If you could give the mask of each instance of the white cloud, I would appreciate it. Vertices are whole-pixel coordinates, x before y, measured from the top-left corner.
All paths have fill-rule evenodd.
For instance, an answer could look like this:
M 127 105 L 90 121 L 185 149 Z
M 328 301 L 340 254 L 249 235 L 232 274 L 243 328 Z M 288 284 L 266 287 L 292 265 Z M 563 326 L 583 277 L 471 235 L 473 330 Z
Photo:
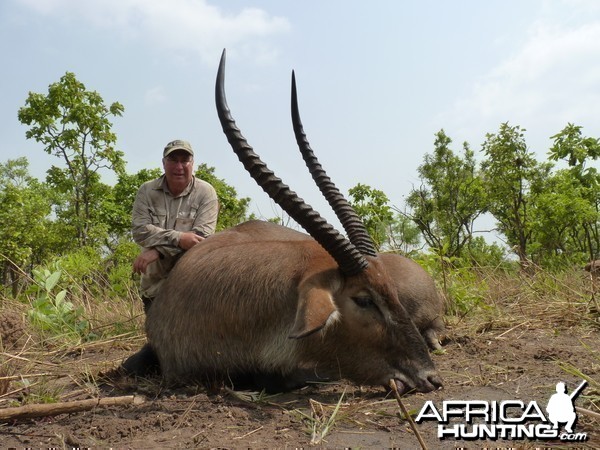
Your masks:
M 205 62 L 214 63 L 214 54 L 224 47 L 231 48 L 259 60 L 272 57 L 275 53 L 274 46 L 264 42 L 269 37 L 290 31 L 289 21 L 283 17 L 275 17 L 258 8 L 245 8 L 235 14 L 226 14 L 217 7 L 208 4 L 206 0 L 76 0 L 18 0 L 24 5 L 39 14 L 71 20 L 87 22 L 93 26 L 108 29 L 129 37 L 147 40 L 153 45 L 168 50 L 196 52 Z
M 469 135 L 469 130 L 480 129 L 486 132 L 495 132 L 501 123 L 508 121 L 513 125 L 521 125 L 531 132 L 547 137 L 559 131 L 570 121 L 583 126 L 595 122 L 600 113 L 600 21 L 591 21 L 572 28 L 558 25 L 553 21 L 538 20 L 530 28 L 526 41 L 511 57 L 503 61 L 474 84 L 468 97 L 457 100 L 452 110 L 443 116 L 446 123 L 450 122 L 462 133 Z M 482 142 L 470 142 L 477 145 Z

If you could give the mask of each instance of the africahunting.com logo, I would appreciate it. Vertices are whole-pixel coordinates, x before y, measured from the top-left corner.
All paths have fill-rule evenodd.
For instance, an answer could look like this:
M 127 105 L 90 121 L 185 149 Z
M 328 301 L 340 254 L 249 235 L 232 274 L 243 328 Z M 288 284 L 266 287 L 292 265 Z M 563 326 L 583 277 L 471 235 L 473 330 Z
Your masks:
M 528 403 L 519 400 L 491 401 L 469 400 L 448 400 L 442 402 L 441 408 L 437 408 L 432 401 L 427 401 L 419 413 L 415 421 L 419 423 L 426 421 L 438 421 L 438 438 L 471 440 L 488 439 L 494 440 L 501 439 L 513 440 L 532 439 L 559 439 L 563 441 L 587 441 L 587 433 L 577 433 L 574 429 L 577 419 L 574 401 L 587 385 L 585 379 L 571 394 L 567 394 L 566 384 L 562 382 L 556 383 L 556 392 L 550 398 L 543 411 L 535 400 Z

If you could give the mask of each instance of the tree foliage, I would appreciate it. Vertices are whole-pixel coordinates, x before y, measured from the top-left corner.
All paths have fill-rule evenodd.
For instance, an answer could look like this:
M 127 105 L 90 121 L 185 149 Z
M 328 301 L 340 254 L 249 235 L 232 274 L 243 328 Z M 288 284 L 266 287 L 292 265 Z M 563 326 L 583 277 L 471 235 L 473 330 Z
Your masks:
M 21 275 L 20 269 L 39 261 L 46 253 L 52 250 L 48 233 L 51 228 L 48 219 L 51 209 L 47 188 L 29 175 L 28 168 L 28 162 L 26 158 L 19 158 L 0 165 L 0 223 L 2 223 L 2 239 L 0 239 L 0 257 L 3 286 L 11 286 L 14 296 L 17 292 Z
M 237 192 L 235 188 L 225 182 L 225 180 L 219 178 L 214 174 L 215 170 L 213 167 L 209 167 L 206 163 L 202 163 L 198 167 L 195 176 L 211 184 L 215 189 L 219 202 L 219 215 L 217 225 L 217 231 L 219 231 L 234 226 L 248 219 L 247 212 L 250 201 L 248 197 L 238 198 Z
M 503 123 L 496 134 L 487 134 L 482 147 L 483 159 L 478 166 L 467 143 L 463 144 L 463 156 L 457 156 L 449 147 L 451 140 L 442 130 L 436 136 L 434 152 L 426 155 L 418 171 L 423 185 L 410 193 L 407 203 L 412 209 L 412 218 L 419 227 L 428 245 L 446 259 L 462 257 L 466 247 L 469 257 L 481 262 L 487 251 L 499 256 L 498 250 L 473 239 L 473 222 L 481 213 L 490 212 L 497 222 L 497 233 L 518 257 L 522 267 L 528 267 L 531 262 L 546 266 L 560 266 L 568 261 L 577 262 L 598 257 L 600 245 L 599 213 L 600 209 L 600 178 L 596 169 L 591 163 L 600 156 L 600 140 L 583 136 L 581 127 L 569 123 L 560 133 L 553 136 L 554 144 L 549 152 L 549 161 L 539 163 L 526 144 L 523 128 Z M 551 161 L 566 161 L 568 169 L 555 170 Z
M 532 195 L 531 186 L 536 184 L 540 185 L 547 176 L 551 168 L 550 164 L 539 164 L 527 146 L 524 136 L 525 130 L 518 126 L 511 126 L 507 123 L 502 123 L 497 134 L 486 134 L 486 140 L 481 147 L 486 158 L 482 164 L 482 174 L 489 204 L 489 210 L 497 221 L 499 230 L 505 237 L 510 247 L 514 249 L 523 267 L 528 266 L 528 256 L 529 246 L 532 242 L 533 223 L 531 211 L 535 200 Z
M 571 170 L 563 169 L 549 176 L 542 187 L 537 187 L 531 215 L 532 229 L 532 241 L 529 251 L 531 257 L 537 264 L 544 265 L 552 264 L 552 260 L 558 263 L 564 263 L 564 259 L 584 259 L 589 255 L 590 235 L 588 231 L 596 228 L 598 214 L 594 204 L 586 199 L 585 190 L 577 178 L 573 177 Z
M 123 172 L 119 174 L 117 182 L 111 190 L 102 200 L 100 209 L 101 221 L 107 225 L 109 236 L 111 243 L 117 243 L 124 235 L 128 235 L 131 229 L 131 216 L 136 195 L 139 188 L 143 183 L 161 176 L 161 169 L 156 168 L 154 169 L 142 169 L 134 174 L 130 174 Z
M 600 176 L 597 169 L 589 164 L 600 157 L 600 139 L 583 136 L 582 127 L 569 123 L 562 131 L 551 137 L 554 141 L 549 153 L 549 158 L 556 161 L 561 160 L 567 161 L 569 174 L 562 173 L 563 185 L 557 187 L 563 195 L 568 196 L 565 200 L 566 204 L 570 198 L 573 204 L 569 206 L 571 210 L 564 218 L 568 221 L 577 223 L 581 226 L 577 233 L 571 228 L 571 240 L 578 244 L 579 249 L 587 253 L 589 259 L 594 259 L 600 256 L 600 231 L 598 221 L 600 213 Z M 571 189 L 569 193 L 563 189 L 565 185 Z M 576 203 L 579 207 L 575 208 Z M 544 190 L 548 192 L 548 188 Z
M 359 183 L 349 190 L 349 202 L 363 222 L 374 243 L 375 247 L 380 251 L 399 250 L 406 252 L 410 247 L 418 245 L 419 237 L 411 223 L 402 214 L 395 214 L 389 203 L 387 195 L 382 191 L 363 184 Z
M 429 246 L 436 249 L 443 257 L 460 257 L 465 247 L 470 243 L 473 232 L 474 221 L 485 211 L 486 205 L 485 189 L 477 170 L 474 155 L 467 143 L 463 143 L 463 155 L 459 156 L 450 149 L 451 140 L 441 129 L 436 135 L 433 154 L 426 154 L 424 163 L 418 169 L 422 184 L 420 188 L 411 190 L 406 203 L 412 208 L 412 218 L 423 234 L 425 240 Z

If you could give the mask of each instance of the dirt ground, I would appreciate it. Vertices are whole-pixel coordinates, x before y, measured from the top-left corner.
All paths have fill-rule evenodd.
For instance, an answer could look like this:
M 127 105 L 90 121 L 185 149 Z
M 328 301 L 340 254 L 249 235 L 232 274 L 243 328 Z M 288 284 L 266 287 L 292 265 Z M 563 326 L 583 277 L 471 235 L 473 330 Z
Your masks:
M 113 369 L 143 341 L 139 337 L 93 343 L 66 350 L 54 350 L 37 359 L 15 349 L 3 351 L 3 365 L 0 383 L 0 410 L 18 404 L 30 392 L 54 392 L 62 403 L 92 398 L 134 395 L 141 403 L 97 408 L 85 411 L 28 419 L 10 420 L 0 424 L 0 448 L 6 448 L 395 448 L 421 448 L 416 436 L 400 412 L 398 403 L 382 389 L 361 387 L 343 383 L 307 387 L 301 390 L 274 396 L 251 392 L 237 392 L 193 386 L 174 390 L 165 388 L 158 380 L 135 380 L 114 375 Z M 512 315 L 505 320 L 477 321 L 477 326 L 456 320 L 449 324 L 443 354 L 433 354 L 434 361 L 444 380 L 444 388 L 433 393 L 406 395 L 402 401 L 415 418 L 427 400 L 432 400 L 439 409 L 443 400 L 522 400 L 526 405 L 534 399 L 544 409 L 558 381 L 564 381 L 570 393 L 581 381 L 583 374 L 592 380 L 575 402 L 575 406 L 600 413 L 600 394 L 597 383 L 600 377 L 600 327 L 586 320 L 572 326 L 558 325 L 539 317 L 530 318 L 512 308 Z M 428 448 L 570 448 L 600 448 L 600 419 L 580 412 L 575 432 L 587 434 L 588 441 L 571 444 L 539 440 L 500 440 L 495 441 L 438 439 L 436 421 L 425 421 L 416 426 Z M 4 334 L 9 335 L 5 319 Z

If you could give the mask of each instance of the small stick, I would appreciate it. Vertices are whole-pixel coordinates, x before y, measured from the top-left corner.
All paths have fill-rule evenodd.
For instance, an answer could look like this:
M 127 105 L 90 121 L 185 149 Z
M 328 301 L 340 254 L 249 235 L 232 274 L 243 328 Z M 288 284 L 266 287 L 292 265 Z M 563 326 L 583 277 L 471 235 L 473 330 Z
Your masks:
M 575 408 L 578 412 L 588 416 L 600 420 L 600 414 L 587 409 L 576 406 Z
M 236 437 L 233 439 L 242 439 L 251 435 L 259 431 L 264 428 L 264 426 L 260 426 L 260 427 L 243 435 L 243 436 Z
M 16 355 L 11 354 L 3 352 L 0 352 L 0 356 L 5 356 L 9 358 L 10 359 L 15 359 L 33 363 L 46 365 L 54 367 L 60 367 L 60 365 L 58 364 L 30 359 Z
M 38 381 L 27 386 L 24 386 L 9 392 L 7 392 L 4 394 L 0 395 L 0 401 L 8 401 L 5 398 L 22 391 L 29 389 L 34 386 L 35 386 L 40 383 Z
M 427 447 L 420 433 L 417 428 L 415 423 L 410 415 L 408 411 L 402 402 L 396 383 L 394 379 L 390 379 L 389 384 L 392 390 L 402 412 L 407 419 L 421 446 L 422 450 L 427 450 Z
M 142 398 L 131 395 L 130 396 L 99 398 L 76 401 L 48 404 L 31 404 L 18 407 L 6 408 L 0 409 L 0 421 L 4 421 L 39 417 L 52 416 L 65 413 L 70 413 L 90 410 L 96 407 L 103 406 L 123 405 L 143 402 Z
M 0 377 L 0 381 L 11 380 L 20 380 L 24 378 L 44 377 L 47 376 L 56 376 L 55 374 L 49 373 L 39 373 L 35 374 L 26 374 L 7 376 L 2 376 Z
M 494 339 L 500 339 L 507 334 L 520 327 L 530 322 L 527 319 L 526 321 L 515 326 L 495 337 Z

